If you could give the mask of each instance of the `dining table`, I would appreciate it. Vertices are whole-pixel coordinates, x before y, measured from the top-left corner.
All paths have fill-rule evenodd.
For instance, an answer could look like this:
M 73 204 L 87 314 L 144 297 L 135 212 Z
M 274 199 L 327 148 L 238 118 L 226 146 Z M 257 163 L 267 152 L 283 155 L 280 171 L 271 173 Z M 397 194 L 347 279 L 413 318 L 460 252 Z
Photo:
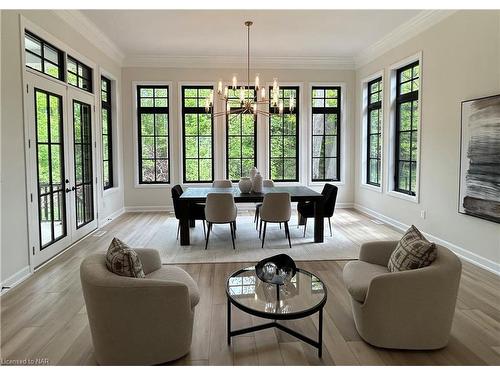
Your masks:
M 314 205 L 314 242 L 321 243 L 324 241 L 324 209 L 323 205 L 324 199 L 322 194 L 306 186 L 300 185 L 294 185 L 290 186 L 286 186 L 264 187 L 262 192 L 256 192 L 242 193 L 238 187 L 226 188 L 202 187 L 188 187 L 179 198 L 180 208 L 180 246 L 186 246 L 190 245 L 190 227 L 195 227 L 195 222 L 189 220 L 189 208 L 192 203 L 205 203 L 208 193 L 232 193 L 235 203 L 258 203 L 263 201 L 265 194 L 273 192 L 285 192 L 289 193 L 292 202 L 312 202 Z

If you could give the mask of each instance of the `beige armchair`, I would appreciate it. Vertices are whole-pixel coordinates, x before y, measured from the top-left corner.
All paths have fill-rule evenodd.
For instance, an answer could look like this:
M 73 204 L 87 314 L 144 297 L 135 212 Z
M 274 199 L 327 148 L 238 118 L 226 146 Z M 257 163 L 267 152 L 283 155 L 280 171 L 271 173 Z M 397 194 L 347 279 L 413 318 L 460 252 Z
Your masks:
M 260 238 L 262 227 L 262 223 L 264 223 L 264 230 L 262 236 L 262 249 L 264 244 L 267 226 L 267 222 L 279 223 L 281 228 L 281 223 L 284 223 L 285 229 L 285 235 L 288 240 L 290 249 L 291 247 L 291 243 L 288 223 L 291 216 L 291 199 L 289 193 L 277 192 L 273 192 L 265 194 L 262 205 L 260 209 L 260 223 L 259 236 Z
M 447 345 L 452 324 L 455 308 L 461 272 L 461 262 L 455 254 L 443 246 L 437 245 L 437 259 L 429 266 L 419 269 L 397 272 L 389 272 L 386 265 L 398 241 L 381 241 L 362 244 L 359 260 L 346 263 L 343 272 L 344 282 L 351 296 L 353 314 L 356 327 L 361 337 L 369 343 L 375 346 L 387 348 L 420 350 L 441 348 Z
M 234 241 L 236 228 L 237 208 L 235 204 L 234 198 L 231 193 L 209 193 L 207 196 L 205 210 L 205 216 L 208 226 L 205 249 L 207 249 L 210 234 L 212 230 L 213 224 L 229 224 L 230 226 L 233 249 L 235 249 L 235 243 Z
M 232 186 L 232 182 L 229 180 L 214 180 L 212 184 L 212 187 L 217 188 L 231 188 Z
M 80 268 L 80 275 L 94 348 L 95 357 L 98 363 L 104 365 L 148 365 L 164 363 L 180 358 L 189 352 L 191 343 L 194 311 L 199 299 L 199 292 L 195 281 L 183 270 L 174 266 L 162 266 L 159 254 L 155 249 L 136 249 L 144 268 L 146 278 L 136 278 L 119 276 L 107 270 L 104 253 L 93 254 L 84 259 Z

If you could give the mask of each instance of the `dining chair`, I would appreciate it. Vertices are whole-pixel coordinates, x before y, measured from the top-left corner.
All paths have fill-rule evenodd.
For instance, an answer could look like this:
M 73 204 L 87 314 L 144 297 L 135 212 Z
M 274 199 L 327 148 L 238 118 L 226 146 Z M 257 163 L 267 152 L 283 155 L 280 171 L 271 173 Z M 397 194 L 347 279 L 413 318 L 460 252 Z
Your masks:
M 175 216 L 178 221 L 176 240 L 178 240 L 180 228 L 180 223 L 181 215 L 180 217 L 181 209 L 179 199 L 183 193 L 183 189 L 180 185 L 176 185 L 171 188 L 171 193 L 174 209 Z M 206 239 L 205 220 L 205 215 L 204 204 L 193 203 L 189 204 L 188 213 L 188 220 L 202 220 L 204 235 Z
M 291 201 L 290 194 L 286 192 L 274 192 L 265 194 L 261 209 L 260 210 L 260 220 L 259 238 L 262 230 L 262 223 L 264 223 L 264 230 L 262 236 L 262 249 L 264 245 L 265 237 L 268 222 L 275 223 L 284 223 L 286 239 L 288 237 L 289 246 L 291 249 L 291 242 L 288 224 L 291 216 Z
M 262 203 L 257 203 L 255 207 L 255 212 L 254 221 L 256 225 L 256 230 L 258 230 L 259 218 L 259 214 Z M 263 187 L 271 188 L 275 186 L 274 181 L 269 179 L 265 179 L 267 180 L 263 180 Z M 281 222 L 280 224 L 280 229 L 281 227 Z
M 229 180 L 214 180 L 212 184 L 212 187 L 215 188 L 231 188 L 232 186 L 232 182 Z
M 235 250 L 235 231 L 237 212 L 237 208 L 235 204 L 233 195 L 230 193 L 209 193 L 207 195 L 205 209 L 205 217 L 208 224 L 205 249 L 207 250 L 209 238 L 213 224 L 230 224 L 231 236 L 233 248 Z
M 324 207 L 324 212 L 323 217 L 328 219 L 330 231 L 330 235 L 332 236 L 331 218 L 333 215 L 335 208 L 338 191 L 338 187 L 334 185 L 330 184 L 325 184 L 321 194 L 323 195 L 324 199 L 323 205 Z M 299 202 L 297 206 L 297 210 L 300 216 L 298 223 L 304 222 L 304 238 L 306 234 L 307 219 L 314 217 L 314 202 Z M 301 217 L 304 221 L 300 220 Z

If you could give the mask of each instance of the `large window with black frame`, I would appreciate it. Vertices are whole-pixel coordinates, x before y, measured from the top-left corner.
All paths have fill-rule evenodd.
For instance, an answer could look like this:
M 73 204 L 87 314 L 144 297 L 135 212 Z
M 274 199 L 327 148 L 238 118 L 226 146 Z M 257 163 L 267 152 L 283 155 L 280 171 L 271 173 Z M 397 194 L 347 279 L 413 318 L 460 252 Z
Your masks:
M 35 35 L 26 30 L 25 31 L 25 59 L 26 66 L 47 75 L 60 80 L 64 80 L 64 70 L 63 66 L 64 56 L 63 52 Z
M 182 86 L 182 124 L 183 146 L 183 183 L 200 183 L 213 181 L 213 120 L 211 112 L 206 112 L 206 100 L 209 98 L 213 88 L 212 86 Z
M 92 93 L 92 69 L 86 65 L 72 57 L 68 55 L 67 58 L 67 78 L 68 84 L 79 88 Z
M 139 174 L 138 179 L 140 184 L 169 184 L 170 172 L 169 147 L 169 89 L 167 85 L 143 86 L 137 86 L 138 146 L 138 168 Z
M 341 110 L 341 88 L 337 86 L 314 86 L 312 89 L 312 181 L 340 181 L 340 136 L 341 130 L 340 126 Z
M 101 80 L 101 120 L 102 148 L 103 186 L 104 190 L 113 187 L 113 164 L 112 131 L 112 104 L 111 81 L 102 75 Z
M 299 106 L 299 87 L 285 86 L 281 86 L 279 92 L 279 100 L 283 102 L 283 114 L 279 114 L 278 108 L 270 108 L 271 114 L 269 121 L 269 174 L 272 180 L 277 181 L 298 181 L 299 177 Z M 271 97 L 271 87 L 269 90 L 269 97 Z
M 383 116 L 382 113 L 382 107 L 383 89 L 382 76 L 367 83 L 367 127 L 366 131 L 367 137 L 366 153 L 367 151 L 366 170 L 366 183 L 375 186 L 380 187 L 381 169 L 381 133 Z
M 226 174 L 227 178 L 233 181 L 237 181 L 242 177 L 248 176 L 252 167 L 257 165 L 257 147 L 256 143 L 257 137 L 257 117 L 250 113 L 242 114 L 243 108 L 240 99 L 240 89 L 229 89 L 228 96 L 228 102 L 230 110 L 226 116 Z M 256 93 L 255 88 L 251 87 L 244 90 L 245 97 L 256 99 Z
M 418 131 L 420 121 L 419 116 L 419 86 L 420 71 L 419 62 L 417 61 L 397 70 L 396 75 L 396 124 L 395 128 L 396 132 L 395 137 L 395 177 L 394 190 L 412 196 L 416 196 Z

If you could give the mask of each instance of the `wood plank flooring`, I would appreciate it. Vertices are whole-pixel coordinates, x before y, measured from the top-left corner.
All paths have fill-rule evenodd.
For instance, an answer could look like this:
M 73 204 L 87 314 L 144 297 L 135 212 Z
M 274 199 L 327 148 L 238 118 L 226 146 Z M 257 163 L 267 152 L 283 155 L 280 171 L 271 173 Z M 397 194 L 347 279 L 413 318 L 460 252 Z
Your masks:
M 193 340 L 190 353 L 172 364 L 179 365 L 500 365 L 500 278 L 464 261 L 462 277 L 450 343 L 446 348 L 435 351 L 408 351 L 386 350 L 369 346 L 358 336 L 352 317 L 349 296 L 343 285 L 342 270 L 346 261 L 310 261 L 298 264 L 321 277 L 328 289 L 329 295 L 324 314 L 324 339 L 323 358 L 319 360 L 315 349 L 280 331 L 268 330 L 235 337 L 231 346 L 226 344 L 226 301 L 224 293 L 225 278 L 233 271 L 247 264 L 239 263 L 186 264 L 180 266 L 192 275 L 200 287 L 201 299 L 196 309 Z M 123 214 L 105 229 L 109 232 L 101 237 L 93 237 L 82 246 L 73 247 L 48 264 L 19 286 L 1 297 L 1 359 L 8 360 L 31 358 L 47 358 L 51 365 L 95 365 L 95 361 L 79 276 L 79 265 L 86 255 L 106 248 L 114 234 L 139 243 L 154 232 L 154 224 L 165 218 L 165 213 Z M 335 230 L 340 230 L 356 243 L 383 238 L 396 238 L 401 235 L 387 226 L 374 223 L 367 217 L 352 210 L 340 210 L 334 222 Z M 317 334 L 317 315 L 308 318 L 287 323 L 291 327 L 313 337 Z M 261 322 L 233 308 L 233 329 Z

